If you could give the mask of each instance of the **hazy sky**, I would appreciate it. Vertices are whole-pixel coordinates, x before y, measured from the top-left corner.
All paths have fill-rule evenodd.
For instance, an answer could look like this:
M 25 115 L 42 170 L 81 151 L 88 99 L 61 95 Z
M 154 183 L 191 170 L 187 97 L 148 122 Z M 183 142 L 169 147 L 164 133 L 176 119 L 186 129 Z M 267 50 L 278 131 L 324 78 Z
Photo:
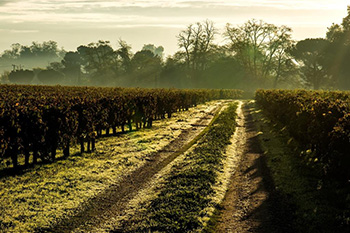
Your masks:
M 292 27 L 294 39 L 303 39 L 307 37 L 324 37 L 327 29 L 333 22 L 338 23 L 347 15 L 346 9 L 350 2 L 346 0 L 228 0 L 140 0 L 129 1 L 125 0 L 114 1 L 106 0 L 95 1 L 85 0 L 69 1 L 65 0 L 0 0 L 0 52 L 9 48 L 12 43 L 20 43 L 28 46 L 33 41 L 40 42 L 50 40 L 56 41 L 67 50 L 75 50 L 79 45 L 102 40 L 109 40 L 115 46 L 119 37 L 131 44 L 134 52 L 140 49 L 143 44 L 151 43 L 164 46 L 166 54 L 173 54 L 177 49 L 176 35 L 189 24 L 208 19 L 214 21 L 216 27 L 222 29 L 227 22 L 233 25 L 241 24 L 252 18 L 259 19 L 278 25 L 286 25 Z M 218 38 L 219 43 L 223 40 Z

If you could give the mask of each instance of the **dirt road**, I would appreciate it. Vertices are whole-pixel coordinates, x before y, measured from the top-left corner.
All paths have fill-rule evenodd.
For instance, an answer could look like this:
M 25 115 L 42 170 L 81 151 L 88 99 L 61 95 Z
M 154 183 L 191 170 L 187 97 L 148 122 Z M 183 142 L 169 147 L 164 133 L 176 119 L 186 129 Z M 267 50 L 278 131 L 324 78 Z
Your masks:
M 169 144 L 161 150 L 154 153 L 144 165 L 123 179 L 117 184 L 110 187 L 84 204 L 84 207 L 74 215 L 61 221 L 50 229 L 46 230 L 49 232 L 72 232 L 76 231 L 81 232 L 89 232 L 96 228 L 96 226 L 103 225 L 103 223 L 112 217 L 125 214 L 125 209 L 130 200 L 141 190 L 142 190 L 149 180 L 163 168 L 177 157 L 188 145 L 191 141 L 204 130 L 222 106 L 221 104 L 202 117 L 190 128 L 183 130 L 179 136 Z
M 216 226 L 214 232 L 233 233 L 256 232 L 256 233 L 279 232 L 291 232 L 283 223 L 283 216 L 278 216 L 279 201 L 276 196 L 271 176 L 265 160 L 265 156 L 261 150 L 258 138 L 258 132 L 255 126 L 251 111 L 254 111 L 250 104 L 244 103 L 242 112 L 239 116 L 238 125 L 238 131 L 240 131 L 239 139 L 237 144 L 241 147 L 237 149 L 241 153 L 239 162 L 231 177 L 231 182 L 220 209 Z
M 251 106 L 245 102 L 240 102 L 240 106 L 238 113 L 237 124 L 237 131 L 232 139 L 233 147 L 229 147 L 227 153 L 233 152 L 235 155 L 228 166 L 230 169 L 228 188 L 221 206 L 218 216 L 217 223 L 214 228 L 214 232 L 221 232 L 225 233 L 232 232 L 291 232 L 285 225 L 284 227 L 283 216 L 278 216 L 278 200 L 275 196 L 274 186 L 265 159 L 259 144 L 258 135 L 251 112 Z M 222 105 L 220 105 L 201 118 L 189 128 L 182 131 L 179 137 L 178 137 L 160 151 L 158 151 L 151 156 L 149 161 L 126 177 L 116 185 L 112 186 L 99 195 L 96 196 L 83 206 L 85 207 L 72 217 L 65 219 L 55 226 L 47 231 L 51 232 L 98 232 L 107 230 L 98 227 L 102 226 L 112 218 L 117 218 L 127 214 L 128 203 L 139 193 L 147 188 L 146 185 L 159 172 L 178 157 L 183 151 L 188 149 L 189 142 L 202 132 L 220 109 Z

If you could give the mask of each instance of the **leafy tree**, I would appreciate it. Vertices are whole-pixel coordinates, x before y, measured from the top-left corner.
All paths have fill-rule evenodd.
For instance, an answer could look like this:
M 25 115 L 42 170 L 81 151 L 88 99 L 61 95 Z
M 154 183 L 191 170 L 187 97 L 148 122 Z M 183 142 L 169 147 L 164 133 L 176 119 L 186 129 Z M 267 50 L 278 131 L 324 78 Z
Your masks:
M 119 66 L 119 70 L 118 74 L 120 75 L 124 75 L 127 73 L 131 72 L 131 59 L 133 55 L 131 51 L 131 46 L 126 43 L 128 42 L 121 40 L 119 40 L 118 43 L 119 47 L 116 52 L 117 56 L 118 56 Z
M 150 51 L 155 55 L 161 58 L 163 57 L 164 48 L 165 47 L 161 46 L 156 47 L 155 45 L 151 44 L 146 44 L 148 45 L 144 45 L 142 49 L 143 50 L 148 50 Z
M 344 31 L 343 30 L 342 26 L 338 24 L 334 24 L 334 22 L 328 29 L 327 34 L 326 32 L 326 37 L 328 41 L 333 42 L 343 40 Z
M 64 49 L 58 49 L 57 42 L 53 41 L 48 41 L 42 43 L 34 42 L 29 46 L 25 46 L 17 43 L 12 45 L 10 50 L 5 50 L 0 58 L 1 63 L 5 66 L 10 67 L 14 64 L 18 66 L 18 67 L 23 66 L 29 69 L 40 67 L 46 67 L 48 63 L 53 62 L 60 62 L 65 53 Z
M 113 80 L 117 71 L 118 66 L 117 59 L 117 55 L 111 46 L 109 41 L 101 41 L 101 40 L 96 43 L 91 43 L 86 46 L 79 46 L 77 50 L 81 57 L 84 70 L 89 73 L 92 83 L 96 85 L 106 85 L 110 84 Z
M 11 83 L 22 84 L 30 84 L 34 77 L 34 72 L 29 70 L 14 70 L 16 71 L 12 71 L 8 76 L 8 78 Z
M 213 63 L 209 66 L 204 75 L 205 83 L 203 87 L 207 88 L 226 89 L 234 89 L 238 88 L 247 89 L 247 86 L 244 79 L 245 73 L 244 69 L 241 65 L 237 60 L 237 59 L 231 56 L 225 56 L 217 59 L 213 61 Z
M 326 56 L 329 44 L 327 40 L 320 38 L 318 39 L 306 39 L 298 42 L 295 47 L 291 50 L 291 54 L 301 63 L 301 68 L 302 76 L 308 85 L 309 84 L 314 90 L 321 88 L 324 84 L 329 84 L 330 78 L 327 68 L 327 63 Z
M 63 71 L 63 72 L 68 80 L 69 80 L 71 84 L 81 84 L 81 79 L 80 81 L 81 75 L 81 68 L 82 60 L 80 54 L 77 52 L 72 52 L 72 51 L 66 53 L 61 63 L 64 66 Z
M 133 86 L 138 85 L 136 86 L 151 87 L 158 87 L 159 77 L 159 75 L 161 71 L 162 66 L 161 62 L 161 58 L 159 57 L 149 50 L 141 50 L 134 55 L 131 61 L 132 73 L 132 80 Z
M 4 73 L 0 75 L 0 83 L 5 84 L 3 83 L 8 83 L 9 81 L 9 76 L 10 72 L 8 71 L 4 71 L 6 72 L 2 72 Z
M 291 39 L 291 29 L 285 26 L 277 26 L 253 19 L 238 27 L 233 27 L 229 24 L 226 25 L 226 29 L 224 34 L 225 38 L 229 41 L 227 45 L 228 48 L 241 63 L 247 74 L 247 82 L 251 82 L 252 86 L 264 86 L 269 79 L 273 79 L 273 85 L 275 88 L 286 66 L 287 62 L 291 59 L 287 52 L 294 42 Z
M 1 58 L 5 60 L 15 59 L 19 58 L 21 53 L 22 47 L 23 46 L 18 43 L 16 43 L 11 45 L 11 49 L 9 50 L 5 50 L 2 55 Z
M 46 41 L 48 42 L 44 42 L 41 44 L 36 42 L 32 42 L 32 45 L 29 47 L 30 48 L 23 51 L 22 52 L 22 56 L 27 56 L 34 57 L 32 56 L 38 57 L 49 58 L 53 58 L 62 57 L 62 56 L 64 53 L 64 51 L 59 50 L 58 47 L 57 42 L 53 41 Z M 25 51 L 28 53 L 26 55 L 24 52 Z
M 62 73 L 55 70 L 50 69 L 48 70 L 43 70 L 37 75 L 39 80 L 44 84 L 47 85 L 52 85 L 61 84 L 64 80 L 64 76 Z
M 62 70 L 63 72 L 64 66 L 62 63 L 63 62 L 52 62 L 45 68 L 50 69 L 61 72 Z
M 337 82 L 339 89 L 350 89 L 350 67 L 349 63 L 350 59 L 350 5 L 348 8 L 348 14 L 343 20 L 341 24 L 332 24 L 332 26 L 328 28 L 328 31 L 326 35 L 327 40 L 330 42 L 330 45 L 326 55 L 327 59 L 329 74 L 333 75 L 333 79 Z
M 344 19 L 343 17 L 342 26 L 344 30 L 344 31 L 349 32 L 350 30 L 350 6 L 348 6 L 347 9 L 348 14 Z M 350 38 L 347 38 L 349 42 Z
M 161 87 L 184 88 L 189 86 L 188 81 L 186 78 L 186 72 L 185 65 L 177 59 L 176 54 L 172 57 L 168 57 L 162 69 L 160 74 L 159 87 Z

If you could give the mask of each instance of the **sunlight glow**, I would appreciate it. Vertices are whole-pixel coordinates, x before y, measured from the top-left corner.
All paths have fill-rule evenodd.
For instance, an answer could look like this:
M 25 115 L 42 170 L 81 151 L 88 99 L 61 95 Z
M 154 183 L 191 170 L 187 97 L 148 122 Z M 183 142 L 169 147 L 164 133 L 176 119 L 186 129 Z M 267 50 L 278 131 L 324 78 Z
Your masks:
M 152 34 L 170 35 L 163 39 L 154 38 L 158 41 L 163 41 L 164 48 L 171 47 L 170 51 L 176 49 L 176 44 L 168 45 L 170 36 L 175 37 L 177 33 L 172 29 L 178 29 L 185 28 L 188 24 L 209 19 L 213 21 L 217 27 L 223 27 L 226 23 L 241 24 L 252 18 L 261 19 L 267 22 L 281 25 L 282 24 L 292 27 L 297 38 L 304 37 L 324 36 L 327 28 L 334 22 L 339 24 L 346 15 L 348 0 L 338 0 L 334 1 L 326 0 L 265 0 L 261 1 L 253 0 L 215 0 L 133 0 L 121 0 L 117 1 L 107 0 L 94 1 L 90 0 L 15 0 L 13 1 L 0 1 L 0 29 L 8 33 L 6 38 L 0 39 L 0 50 L 5 49 L 16 40 L 24 41 L 11 33 L 26 32 L 28 43 L 32 40 L 38 40 L 40 32 L 43 39 L 49 38 L 55 40 L 57 33 L 70 33 L 75 31 L 78 35 L 83 29 L 85 34 L 96 29 L 100 30 L 101 40 L 112 32 L 102 32 L 101 30 L 118 29 L 117 36 L 124 37 L 123 33 L 126 29 L 130 30 L 145 27 L 154 28 L 148 32 Z M 128 31 L 132 44 L 139 44 L 136 37 L 140 33 Z M 71 46 L 72 40 L 62 42 L 64 46 Z M 55 25 L 55 31 L 48 25 Z M 175 38 L 172 42 L 177 42 Z

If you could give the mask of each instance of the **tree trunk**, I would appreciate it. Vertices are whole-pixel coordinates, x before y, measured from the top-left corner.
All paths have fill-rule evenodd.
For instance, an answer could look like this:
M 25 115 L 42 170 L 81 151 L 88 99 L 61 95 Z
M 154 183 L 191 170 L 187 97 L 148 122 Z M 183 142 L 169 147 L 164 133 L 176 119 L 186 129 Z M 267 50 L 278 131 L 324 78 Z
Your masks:
M 279 80 L 279 75 L 277 75 L 274 80 L 273 87 L 273 89 L 276 89 L 277 88 L 278 78 Z
M 92 138 L 91 143 L 91 150 L 94 151 L 96 150 L 95 143 L 95 138 Z
M 37 164 L 38 156 L 38 151 L 35 147 L 33 150 L 33 164 Z
M 55 145 L 54 145 L 51 150 L 51 158 L 52 162 L 55 161 L 56 155 L 57 146 Z
M 90 145 L 91 145 L 91 141 L 90 138 L 87 142 L 87 152 L 91 152 Z
M 70 153 L 70 148 L 69 144 L 67 145 L 66 146 L 63 151 L 64 157 L 69 157 Z
M 24 150 L 25 160 L 25 166 L 28 166 L 29 164 L 29 162 L 30 154 L 28 149 L 26 149 Z
M 18 170 L 18 153 L 17 149 L 13 149 L 9 152 L 11 153 L 11 158 L 14 170 Z
M 85 149 L 84 148 L 84 139 L 80 139 L 81 153 L 84 153 Z
M 131 120 L 128 120 L 129 131 L 132 131 L 132 125 Z

